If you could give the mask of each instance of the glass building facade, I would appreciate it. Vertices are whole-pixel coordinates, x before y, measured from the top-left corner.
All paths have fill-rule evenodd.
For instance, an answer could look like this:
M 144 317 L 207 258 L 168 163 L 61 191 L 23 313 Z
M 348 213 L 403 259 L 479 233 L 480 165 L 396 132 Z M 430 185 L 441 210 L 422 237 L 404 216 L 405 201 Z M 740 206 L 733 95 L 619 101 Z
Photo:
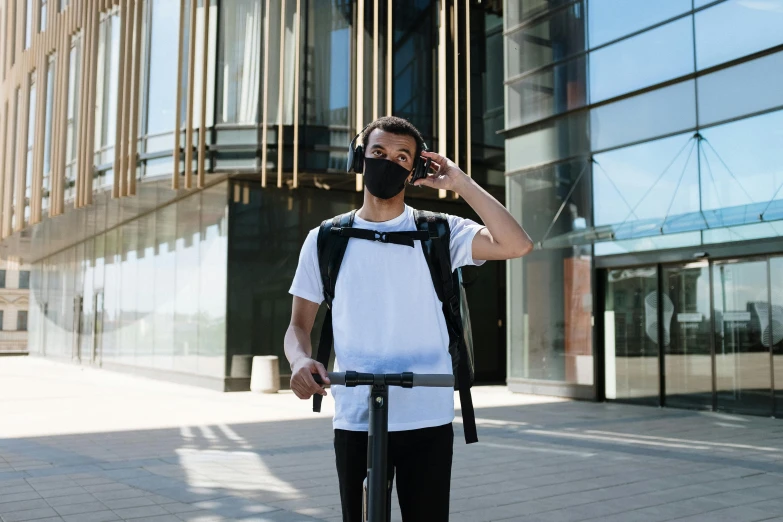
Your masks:
M 390 113 L 407 118 L 421 130 L 430 149 L 448 155 L 501 201 L 505 199 L 503 60 L 503 20 L 501 3 L 464 0 L 183 0 L 158 0 L 39 2 L 0 2 L 0 255 L 30 263 L 29 350 L 36 355 L 228 390 L 248 389 L 247 356 L 280 355 L 283 383 L 289 371 L 281 343 L 290 318 L 291 296 L 287 293 L 306 232 L 327 218 L 361 205 L 361 177 L 344 172 L 350 138 L 374 118 Z M 477 376 L 483 382 L 503 382 L 506 374 L 506 264 L 497 262 L 466 271 L 467 291 L 476 305 L 472 314 L 474 334 L 487 344 L 477 355 Z M 421 189 L 408 194 L 410 205 L 479 219 L 455 194 Z
M 783 8 L 779 1 L 699 0 L 624 2 L 616 0 L 506 0 L 504 20 L 506 115 L 505 119 L 507 204 L 537 244 L 533 254 L 508 264 L 509 384 L 512 389 L 542 391 L 580 397 L 779 416 L 783 413 L 783 188 L 783 92 L 778 87 L 783 69 Z

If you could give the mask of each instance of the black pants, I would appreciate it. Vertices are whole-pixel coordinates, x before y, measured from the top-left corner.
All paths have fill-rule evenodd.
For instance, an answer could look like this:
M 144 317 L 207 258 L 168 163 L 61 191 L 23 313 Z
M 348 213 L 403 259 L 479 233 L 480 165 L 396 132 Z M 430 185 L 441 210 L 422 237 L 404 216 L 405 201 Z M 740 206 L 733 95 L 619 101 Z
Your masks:
M 403 522 L 448 522 L 450 485 L 453 450 L 453 429 L 451 423 L 441 426 L 416 430 L 389 433 L 388 456 L 390 481 L 396 472 L 397 480 L 397 491 Z M 367 452 L 368 436 L 367 432 L 335 430 L 334 444 L 344 522 L 361 522 L 363 481 L 367 473 Z

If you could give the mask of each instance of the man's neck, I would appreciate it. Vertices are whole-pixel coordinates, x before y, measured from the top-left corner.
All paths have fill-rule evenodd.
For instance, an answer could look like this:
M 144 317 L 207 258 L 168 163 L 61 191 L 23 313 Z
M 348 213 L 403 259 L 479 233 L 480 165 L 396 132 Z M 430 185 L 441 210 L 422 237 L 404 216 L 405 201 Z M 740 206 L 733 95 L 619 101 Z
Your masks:
M 378 198 L 372 195 L 365 188 L 363 206 L 356 212 L 360 218 L 370 222 L 380 222 L 389 221 L 399 216 L 403 213 L 405 205 L 404 200 L 404 190 L 398 195 L 390 199 L 386 200 Z

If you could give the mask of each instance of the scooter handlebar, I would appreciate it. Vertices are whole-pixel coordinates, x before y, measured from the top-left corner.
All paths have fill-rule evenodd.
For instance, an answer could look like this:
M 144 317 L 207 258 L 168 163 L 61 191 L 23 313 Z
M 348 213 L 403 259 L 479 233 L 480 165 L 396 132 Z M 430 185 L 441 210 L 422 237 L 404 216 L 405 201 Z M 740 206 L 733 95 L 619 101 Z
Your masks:
M 451 374 L 414 374 L 412 376 L 412 387 L 454 387 L 454 376 Z M 368 385 L 372 383 L 366 378 L 371 377 L 378 383 L 396 384 L 400 381 L 403 374 L 380 374 L 376 375 L 368 374 L 354 374 L 365 378 L 358 385 Z M 331 385 L 346 385 L 346 372 L 327 372 Z M 320 374 L 313 374 L 313 378 L 317 384 L 323 384 Z M 352 383 L 348 385 L 357 385 Z

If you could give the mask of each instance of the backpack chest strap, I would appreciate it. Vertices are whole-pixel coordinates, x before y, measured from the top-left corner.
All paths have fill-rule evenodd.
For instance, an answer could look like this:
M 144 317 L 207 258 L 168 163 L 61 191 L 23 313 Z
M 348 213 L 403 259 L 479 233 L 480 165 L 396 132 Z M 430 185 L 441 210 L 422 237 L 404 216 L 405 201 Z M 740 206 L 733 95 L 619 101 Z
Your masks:
M 409 246 L 414 248 L 414 240 L 425 241 L 429 239 L 429 233 L 422 231 L 406 231 L 382 232 L 369 229 L 365 229 L 341 227 L 333 227 L 330 233 L 343 237 L 360 239 Z

